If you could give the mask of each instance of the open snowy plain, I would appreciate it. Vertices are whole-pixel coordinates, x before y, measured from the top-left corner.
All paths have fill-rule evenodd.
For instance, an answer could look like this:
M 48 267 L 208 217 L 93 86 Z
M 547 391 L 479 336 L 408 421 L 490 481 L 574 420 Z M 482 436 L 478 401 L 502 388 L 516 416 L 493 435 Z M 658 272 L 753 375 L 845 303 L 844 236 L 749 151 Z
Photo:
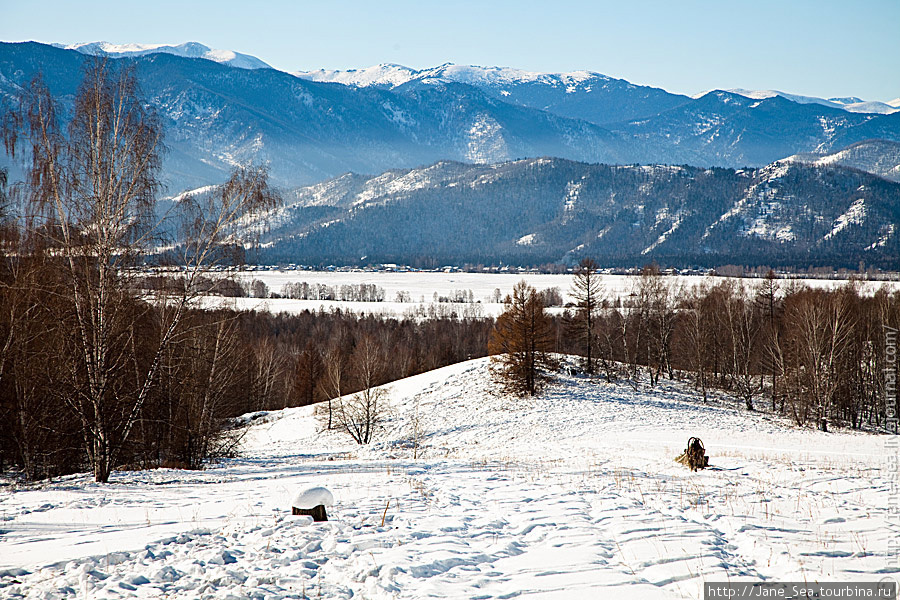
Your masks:
M 885 435 L 801 430 L 766 414 L 747 414 L 731 402 L 704 404 L 687 385 L 668 381 L 651 390 L 563 375 L 538 399 L 512 399 L 493 392 L 487 359 L 476 359 L 391 384 L 391 419 L 372 445 L 360 448 L 339 432 L 322 431 L 313 406 L 250 416 L 240 455 L 199 472 L 167 470 L 115 473 L 108 485 L 93 484 L 85 474 L 0 492 L 0 598 L 701 598 L 704 580 L 860 581 L 898 576 L 900 563 L 889 549 L 889 502 L 897 486 Z M 336 497 L 327 524 L 290 514 L 290 500 L 299 490 L 325 485 Z M 692 434 L 704 439 L 712 467 L 694 474 L 674 460 Z
M 316 300 L 296 300 L 284 298 L 214 298 L 208 305 L 213 306 L 221 305 L 242 310 L 266 310 L 276 313 L 342 309 L 357 314 L 372 314 L 392 317 L 417 316 L 433 306 L 445 314 L 454 310 L 458 316 L 498 316 L 504 309 L 502 302 L 494 302 L 496 289 L 501 299 L 512 292 L 514 285 L 523 280 L 536 289 L 558 288 L 564 302 L 574 302 L 571 292 L 573 276 L 569 274 L 504 273 L 329 271 L 278 270 L 264 271 L 239 271 L 238 279 L 246 284 L 257 278 L 266 284 L 270 292 L 280 293 L 285 284 L 303 282 L 334 287 L 345 285 L 372 284 L 385 290 L 384 302 L 359 302 Z M 712 286 L 731 280 L 752 290 L 763 282 L 757 278 L 740 279 L 715 276 L 665 276 L 664 281 L 675 289 L 688 291 L 699 286 Z M 640 278 L 636 275 L 600 275 L 603 296 L 613 303 L 617 298 L 627 298 Z M 833 289 L 848 284 L 846 279 L 779 279 L 779 286 L 805 285 L 814 288 Z M 449 296 L 455 291 L 471 291 L 477 307 L 456 303 L 436 303 L 433 296 Z M 871 294 L 883 287 L 892 291 L 900 288 L 900 281 L 857 281 L 861 294 Z M 399 292 L 408 293 L 408 302 L 396 301 Z M 561 312 L 562 308 L 554 307 L 550 312 Z

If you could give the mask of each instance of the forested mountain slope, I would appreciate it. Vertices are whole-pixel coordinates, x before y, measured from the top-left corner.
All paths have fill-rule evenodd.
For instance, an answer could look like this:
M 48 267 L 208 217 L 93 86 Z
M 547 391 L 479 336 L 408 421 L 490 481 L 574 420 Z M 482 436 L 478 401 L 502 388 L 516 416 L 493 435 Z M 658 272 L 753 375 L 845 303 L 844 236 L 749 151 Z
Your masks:
M 488 165 L 442 162 L 420 169 L 390 171 L 373 178 L 350 174 L 292 192 L 285 207 L 254 224 L 263 231 L 263 256 L 270 261 L 350 264 L 371 262 L 432 263 L 540 264 L 547 262 L 575 262 L 588 255 L 606 263 L 641 264 L 651 260 L 680 265 L 738 262 L 748 264 L 799 265 L 822 264 L 856 266 L 861 259 L 870 264 L 889 264 L 900 248 L 895 232 L 900 218 L 900 185 L 854 169 L 783 161 L 758 169 L 703 169 L 685 166 L 611 166 L 543 158 Z

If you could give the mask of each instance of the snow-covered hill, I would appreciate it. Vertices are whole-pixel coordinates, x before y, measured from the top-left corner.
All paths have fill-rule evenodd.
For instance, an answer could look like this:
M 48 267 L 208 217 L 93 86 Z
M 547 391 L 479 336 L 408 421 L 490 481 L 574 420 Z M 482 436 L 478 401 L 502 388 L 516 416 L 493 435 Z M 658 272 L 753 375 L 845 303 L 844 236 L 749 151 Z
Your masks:
M 115 474 L 108 486 L 95 485 L 85 476 L 72 476 L 33 487 L 0 491 L 4 554 L 0 554 L 0 594 L 9 597 L 40 598 L 79 594 L 84 597 L 461 598 L 558 597 L 701 598 L 704 580 L 859 581 L 898 572 L 888 549 L 891 476 L 882 436 L 798 430 L 777 418 L 743 412 L 726 401 L 704 404 L 686 385 L 667 382 L 652 390 L 564 376 L 539 399 L 502 398 L 492 390 L 487 360 L 481 358 L 391 384 L 392 413 L 387 427 L 370 447 L 358 447 L 338 432 L 324 432 L 313 406 L 248 416 L 249 427 L 240 456 L 198 473 L 167 470 Z M 336 500 L 326 524 L 290 515 L 290 500 L 299 490 L 314 486 L 329 487 Z M 692 434 L 704 439 L 713 468 L 695 473 L 672 461 Z
M 250 69 L 271 68 L 268 64 L 256 57 L 228 50 L 222 50 L 212 49 L 198 42 L 188 42 L 176 45 L 156 44 L 115 44 L 102 41 L 100 42 L 80 43 L 69 45 L 56 44 L 57 47 L 75 50 L 87 54 L 94 55 L 98 54 L 118 58 L 129 56 L 144 56 L 157 53 L 164 53 L 189 58 L 200 58 L 239 68 Z

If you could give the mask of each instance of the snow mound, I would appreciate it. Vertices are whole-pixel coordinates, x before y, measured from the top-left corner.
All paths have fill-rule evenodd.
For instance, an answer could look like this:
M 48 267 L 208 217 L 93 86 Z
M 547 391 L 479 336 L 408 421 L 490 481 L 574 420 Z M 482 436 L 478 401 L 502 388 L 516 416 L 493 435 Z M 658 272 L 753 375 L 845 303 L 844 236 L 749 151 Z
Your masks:
M 319 505 L 328 506 L 333 506 L 334 502 L 334 497 L 331 491 L 324 487 L 311 487 L 297 494 L 292 502 L 292 507 L 307 510 L 312 509 Z

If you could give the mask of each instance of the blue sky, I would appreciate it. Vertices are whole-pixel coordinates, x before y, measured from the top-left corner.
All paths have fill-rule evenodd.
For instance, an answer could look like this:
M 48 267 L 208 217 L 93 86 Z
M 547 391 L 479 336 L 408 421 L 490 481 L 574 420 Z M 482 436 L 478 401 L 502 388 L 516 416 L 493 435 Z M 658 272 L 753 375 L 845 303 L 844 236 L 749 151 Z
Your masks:
M 592 70 L 638 83 L 690 94 L 714 88 L 778 89 L 795 93 L 827 97 L 854 95 L 865 99 L 887 101 L 900 96 L 900 0 L 756 0 L 749 2 L 699 0 L 543 1 L 357 1 L 353 0 L 257 2 L 168 0 L 79 2 L 6 0 L 0 14 L 0 39 L 5 41 L 178 43 L 192 41 L 254 55 L 282 70 L 343 69 L 392 62 L 419 68 L 445 63 L 512 66 L 535 71 Z

